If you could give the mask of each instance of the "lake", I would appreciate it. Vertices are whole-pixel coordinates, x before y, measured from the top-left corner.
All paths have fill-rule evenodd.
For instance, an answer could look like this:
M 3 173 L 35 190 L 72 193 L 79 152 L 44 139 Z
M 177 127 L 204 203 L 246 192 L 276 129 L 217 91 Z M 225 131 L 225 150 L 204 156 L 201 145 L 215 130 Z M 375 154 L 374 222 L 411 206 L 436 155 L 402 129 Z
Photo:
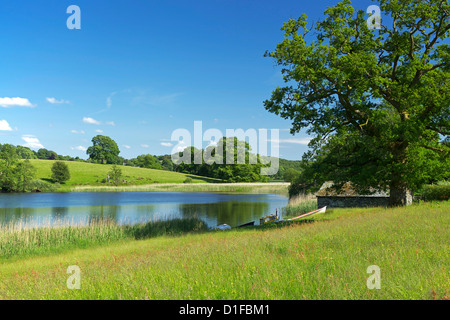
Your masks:
M 72 224 L 87 223 L 94 220 L 103 219 L 113 220 L 120 224 L 131 224 L 155 220 L 163 220 L 196 216 L 212 227 L 225 223 L 233 227 L 252 221 L 259 225 L 259 218 L 269 214 L 280 213 L 282 208 L 288 204 L 288 197 L 280 194 L 238 194 L 211 192 L 92 192 L 76 193 L 32 193 L 0 194 L 0 224 L 14 224 L 24 222 L 33 226 L 50 225 L 54 226 L 61 223 Z

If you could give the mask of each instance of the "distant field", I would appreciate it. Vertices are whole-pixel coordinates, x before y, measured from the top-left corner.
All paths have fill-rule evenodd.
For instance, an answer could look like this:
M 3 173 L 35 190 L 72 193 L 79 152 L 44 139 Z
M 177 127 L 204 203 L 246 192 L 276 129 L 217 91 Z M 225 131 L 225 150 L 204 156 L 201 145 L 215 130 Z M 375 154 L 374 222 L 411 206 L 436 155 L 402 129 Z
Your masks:
M 205 183 L 216 182 L 219 180 L 175 172 L 142 168 L 124 166 L 120 166 L 127 185 L 144 185 L 164 183 L 183 183 L 189 176 L 193 183 Z M 106 178 L 108 173 L 111 169 L 112 165 L 104 165 L 89 163 L 69 161 L 65 161 L 69 168 L 71 175 L 71 179 L 62 185 L 61 191 L 65 191 L 69 190 L 73 187 L 82 186 L 108 186 L 101 181 Z M 37 170 L 36 178 L 46 181 L 51 182 L 51 167 L 55 161 L 47 160 L 29 160 Z

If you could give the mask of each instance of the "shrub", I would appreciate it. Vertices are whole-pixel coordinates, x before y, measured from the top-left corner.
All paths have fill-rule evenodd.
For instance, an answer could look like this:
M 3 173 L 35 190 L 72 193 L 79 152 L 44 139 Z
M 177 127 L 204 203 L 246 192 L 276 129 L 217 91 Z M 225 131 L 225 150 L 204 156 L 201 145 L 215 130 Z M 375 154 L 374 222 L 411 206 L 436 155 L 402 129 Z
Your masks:
M 70 179 L 70 174 L 68 166 L 63 162 L 61 161 L 57 161 L 52 165 L 51 172 L 52 170 L 52 175 L 51 177 L 54 182 L 60 183 L 64 183 L 68 180 Z
M 440 201 L 448 201 L 450 197 L 450 185 L 443 184 L 441 185 L 426 185 L 423 187 L 422 196 L 423 200 L 427 201 L 431 201 L 435 200 Z
M 192 183 L 193 182 L 192 178 L 188 177 L 184 180 L 184 183 Z
M 123 181 L 122 170 L 121 168 L 116 165 L 113 165 L 111 170 L 108 174 L 110 182 L 114 185 L 117 186 L 121 185 Z
M 43 181 L 39 179 L 35 179 L 31 184 L 31 190 L 35 192 L 53 192 L 60 188 L 60 184 L 59 183 L 51 184 Z

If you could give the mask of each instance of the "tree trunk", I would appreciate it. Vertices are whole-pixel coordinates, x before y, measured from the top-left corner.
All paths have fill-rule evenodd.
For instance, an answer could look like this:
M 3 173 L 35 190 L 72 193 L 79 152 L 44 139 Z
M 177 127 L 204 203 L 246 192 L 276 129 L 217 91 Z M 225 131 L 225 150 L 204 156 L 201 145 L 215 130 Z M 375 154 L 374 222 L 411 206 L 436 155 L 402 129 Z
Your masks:
M 390 191 L 389 206 L 391 207 L 411 205 L 412 203 L 412 194 L 407 182 L 405 180 L 404 175 L 405 166 L 407 162 L 407 155 L 408 144 L 405 140 L 396 144 L 392 152 L 393 156 L 393 160 L 394 164 L 400 164 L 400 166 L 394 166 L 389 187 Z
M 411 192 L 405 183 L 401 181 L 391 181 L 390 190 L 389 206 L 391 207 L 412 205 L 412 194 Z

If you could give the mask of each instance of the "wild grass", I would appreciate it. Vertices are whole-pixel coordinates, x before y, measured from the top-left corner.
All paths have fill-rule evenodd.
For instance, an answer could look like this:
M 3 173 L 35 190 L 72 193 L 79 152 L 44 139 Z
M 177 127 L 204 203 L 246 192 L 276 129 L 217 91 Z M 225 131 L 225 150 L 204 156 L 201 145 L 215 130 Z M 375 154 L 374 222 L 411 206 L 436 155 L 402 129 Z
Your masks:
M 158 220 L 130 225 L 120 225 L 110 220 L 102 220 L 79 222 L 75 223 L 66 221 L 54 222 L 53 220 L 36 227 L 26 223 L 11 223 L 0 226 L 0 261 L 29 257 L 37 255 L 56 254 L 70 250 L 84 248 L 106 245 L 126 240 L 139 239 L 161 236 L 172 236 L 190 232 L 195 232 L 204 231 L 208 229 L 204 222 L 194 217 L 165 220 Z
M 312 194 L 300 194 L 290 198 L 288 204 L 282 211 L 283 218 L 291 218 L 317 209 L 317 201 L 316 197 Z
M 108 245 L 70 251 L 54 255 L 30 257 L 14 261 L 3 261 L 0 265 L 0 299 L 215 299 L 219 300 L 276 299 L 283 300 L 296 299 L 381 299 L 386 300 L 407 299 L 449 299 L 450 293 L 449 255 L 450 249 L 450 202 L 434 202 L 417 204 L 402 208 L 364 208 L 327 210 L 319 220 L 319 214 L 313 223 L 300 223 L 270 228 L 250 228 L 202 233 L 192 233 L 174 237 L 159 237 L 143 240 L 128 240 Z M 67 288 L 67 268 L 71 265 L 78 265 L 81 270 L 81 290 L 71 290 Z M 369 289 L 367 268 L 373 265 L 379 266 L 381 273 L 381 289 Z

